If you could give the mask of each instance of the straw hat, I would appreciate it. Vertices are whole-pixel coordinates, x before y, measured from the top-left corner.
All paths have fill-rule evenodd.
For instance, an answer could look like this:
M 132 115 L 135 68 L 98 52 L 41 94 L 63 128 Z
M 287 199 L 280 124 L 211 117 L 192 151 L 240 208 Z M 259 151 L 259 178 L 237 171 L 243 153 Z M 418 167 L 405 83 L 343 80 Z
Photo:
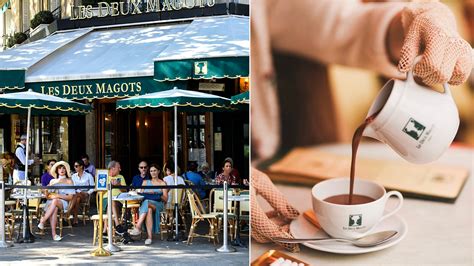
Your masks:
M 65 166 L 67 173 L 68 177 L 71 177 L 71 173 L 70 166 L 67 162 L 63 161 L 58 161 L 60 162 L 56 162 L 52 167 L 50 171 L 50 173 L 54 178 L 58 178 L 57 175 L 56 171 L 58 166 L 62 165 Z

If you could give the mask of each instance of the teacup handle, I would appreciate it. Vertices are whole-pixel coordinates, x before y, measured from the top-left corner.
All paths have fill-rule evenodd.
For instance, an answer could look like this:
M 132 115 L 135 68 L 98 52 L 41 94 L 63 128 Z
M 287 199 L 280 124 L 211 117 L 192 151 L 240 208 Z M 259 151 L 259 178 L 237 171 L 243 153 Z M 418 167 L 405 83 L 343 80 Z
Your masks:
M 398 197 L 399 201 L 397 206 L 391 211 L 387 214 L 383 216 L 382 217 L 379 221 L 379 223 L 399 211 L 403 204 L 403 198 L 402 194 L 398 191 L 389 191 L 386 195 L 387 201 L 389 197 L 394 196 Z
M 399 201 L 397 206 L 387 214 L 383 216 L 382 217 L 371 229 L 366 232 L 362 234 L 357 237 L 358 238 L 362 237 L 371 233 L 382 221 L 391 216 L 400 210 L 403 204 L 403 197 L 401 193 L 397 191 L 391 191 L 387 193 L 386 192 L 385 196 L 387 201 L 389 197 L 394 196 L 398 197 Z
M 414 83 L 416 83 L 414 79 L 413 70 L 415 65 L 421 61 L 422 57 L 421 55 L 420 55 L 416 57 L 413 63 L 413 65 L 407 73 L 407 82 Z M 446 82 L 442 84 L 442 85 L 444 89 L 444 93 L 450 96 L 452 96 L 450 88 L 447 82 Z

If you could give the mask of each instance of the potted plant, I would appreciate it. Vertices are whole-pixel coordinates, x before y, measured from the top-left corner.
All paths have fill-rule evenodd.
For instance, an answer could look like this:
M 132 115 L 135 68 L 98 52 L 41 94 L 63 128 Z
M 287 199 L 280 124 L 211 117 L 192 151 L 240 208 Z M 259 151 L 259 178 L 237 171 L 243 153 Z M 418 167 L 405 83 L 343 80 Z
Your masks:
M 8 48 L 10 48 L 17 44 L 21 44 L 22 43 L 28 39 L 28 37 L 25 33 L 21 32 L 16 32 L 18 33 L 13 33 L 15 34 L 9 37 L 7 44 Z
M 31 32 L 33 36 L 33 34 L 41 29 L 46 27 L 55 20 L 53 15 L 51 11 L 39 11 L 30 22 L 30 26 L 32 30 Z

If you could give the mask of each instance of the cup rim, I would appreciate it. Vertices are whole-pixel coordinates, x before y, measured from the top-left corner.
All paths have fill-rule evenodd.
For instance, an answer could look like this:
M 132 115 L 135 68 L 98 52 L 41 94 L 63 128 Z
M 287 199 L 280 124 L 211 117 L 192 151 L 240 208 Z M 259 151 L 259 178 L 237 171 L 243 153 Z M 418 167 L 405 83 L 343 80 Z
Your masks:
M 348 208 L 356 206 L 362 206 L 366 205 L 377 204 L 381 201 L 382 201 L 385 196 L 387 193 L 386 189 L 381 185 L 378 183 L 374 181 L 363 179 L 356 177 L 355 178 L 355 183 L 360 182 L 365 183 L 369 183 L 376 186 L 382 190 L 383 194 L 379 197 L 373 201 L 367 203 L 359 204 L 346 205 L 340 204 L 331 203 L 324 200 L 319 197 L 315 196 L 315 189 L 317 189 L 318 185 L 319 185 L 326 182 L 332 182 L 336 181 L 347 180 L 350 182 L 350 177 L 335 177 L 337 178 L 332 178 L 324 180 L 319 182 L 314 185 L 311 191 L 311 194 L 312 198 L 316 200 L 322 204 L 332 206 L 339 206 L 343 208 Z M 336 195 L 332 195 L 330 196 L 334 196 Z M 366 196 L 368 195 L 363 195 Z

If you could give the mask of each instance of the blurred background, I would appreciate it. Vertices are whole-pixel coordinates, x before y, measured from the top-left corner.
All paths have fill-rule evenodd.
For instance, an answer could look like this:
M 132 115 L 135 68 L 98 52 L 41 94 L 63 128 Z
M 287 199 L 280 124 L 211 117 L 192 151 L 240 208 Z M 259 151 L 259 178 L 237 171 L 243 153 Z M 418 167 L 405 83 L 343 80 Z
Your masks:
M 363 121 L 372 102 L 387 79 L 370 71 L 336 65 L 324 65 L 296 56 L 277 52 L 274 56 L 277 73 L 277 78 L 280 106 L 286 106 L 281 110 L 282 128 L 282 143 L 280 154 L 288 151 L 296 146 L 305 146 L 328 142 L 350 142 L 354 131 Z M 458 133 L 455 139 L 455 145 L 466 145 L 474 148 L 474 75 L 472 72 L 469 81 L 460 86 L 452 87 L 452 92 L 459 111 L 461 123 Z M 449 1 L 443 1 L 455 14 L 459 31 L 464 38 L 473 46 L 474 42 L 474 0 L 453 0 Z M 314 88 L 314 90 L 307 90 L 307 88 Z M 306 119 L 295 119 L 297 117 Z

